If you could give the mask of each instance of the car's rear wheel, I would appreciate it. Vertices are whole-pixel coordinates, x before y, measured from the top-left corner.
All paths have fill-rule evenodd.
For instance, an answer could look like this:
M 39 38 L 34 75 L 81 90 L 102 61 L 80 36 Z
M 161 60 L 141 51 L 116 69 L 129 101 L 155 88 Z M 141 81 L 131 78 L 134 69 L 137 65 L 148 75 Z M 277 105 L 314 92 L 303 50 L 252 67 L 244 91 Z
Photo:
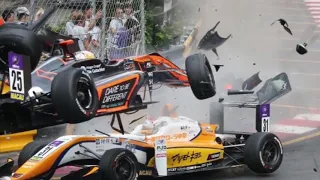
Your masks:
M 56 75 L 52 83 L 51 92 L 52 101 L 55 108 L 59 116 L 63 119 L 68 123 L 80 123 L 91 119 L 95 116 L 98 109 L 99 104 L 98 95 L 95 84 L 93 80 L 89 74 L 85 70 L 78 68 L 74 68 L 61 72 L 57 75 Z
M 137 159 L 134 154 L 130 151 L 126 149 L 121 148 L 117 148 L 115 149 L 111 149 L 105 152 L 100 161 L 99 168 L 99 172 L 101 175 L 101 179 L 104 180 L 110 180 L 108 179 L 117 180 L 138 180 L 139 166 Z
M 277 170 L 280 166 L 282 162 L 283 156 L 283 148 L 281 142 L 277 136 L 271 133 L 268 133 L 258 132 L 249 137 L 245 143 L 244 154 L 244 160 L 246 165 L 253 171 L 257 173 L 271 173 Z
M 212 97 L 216 94 L 216 87 L 214 78 L 212 70 L 209 62 L 204 54 L 198 53 L 199 54 L 194 54 L 187 57 L 186 62 L 186 71 L 192 91 L 196 98 L 200 100 L 206 99 Z

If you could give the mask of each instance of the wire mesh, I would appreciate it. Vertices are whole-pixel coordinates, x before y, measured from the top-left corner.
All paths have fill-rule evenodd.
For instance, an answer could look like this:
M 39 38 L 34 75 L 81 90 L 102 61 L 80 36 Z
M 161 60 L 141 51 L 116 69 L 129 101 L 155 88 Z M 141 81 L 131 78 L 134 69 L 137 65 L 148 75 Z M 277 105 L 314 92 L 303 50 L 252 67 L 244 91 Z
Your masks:
M 58 8 L 54 14 L 42 29 L 54 34 L 59 33 L 60 35 L 71 36 L 77 38 L 80 50 L 87 50 L 92 52 L 98 57 L 103 58 L 116 59 L 138 55 L 144 53 L 144 33 L 142 33 L 144 28 L 144 0 L 0 0 L 0 7 L 2 16 L 6 22 L 32 23 L 38 19 L 50 6 L 59 4 Z

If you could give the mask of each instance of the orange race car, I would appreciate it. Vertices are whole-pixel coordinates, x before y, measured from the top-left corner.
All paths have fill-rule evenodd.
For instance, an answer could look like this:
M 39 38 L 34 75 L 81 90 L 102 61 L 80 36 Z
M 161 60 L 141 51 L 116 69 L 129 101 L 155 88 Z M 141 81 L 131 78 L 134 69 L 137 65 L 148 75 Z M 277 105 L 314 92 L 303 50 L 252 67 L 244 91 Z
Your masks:
M 217 124 L 208 124 L 202 123 L 184 116 L 180 116 L 173 110 L 165 110 L 163 115 L 155 120 L 148 120 L 144 123 L 140 124 L 131 132 L 123 134 L 119 133 L 112 133 L 101 135 L 81 135 L 63 136 L 51 142 L 35 141 L 28 144 L 22 149 L 18 159 L 18 169 L 10 176 L 14 180 L 37 179 L 50 179 L 58 168 L 69 165 L 80 166 L 77 170 L 64 175 L 61 180 L 73 180 L 77 179 L 90 180 L 136 180 L 140 177 L 150 176 L 159 177 L 219 169 L 236 167 L 246 165 L 254 172 L 266 174 L 276 171 L 281 165 L 283 156 L 283 148 L 281 142 L 277 136 L 268 132 L 270 129 L 260 128 L 262 123 L 266 118 L 270 118 L 270 104 L 264 104 L 262 105 L 256 105 L 257 114 L 261 114 L 256 118 L 257 128 L 257 132 L 250 133 L 236 132 L 232 134 L 217 134 L 217 130 L 224 127 Z M 211 121 L 216 121 L 219 119 L 211 119 Z

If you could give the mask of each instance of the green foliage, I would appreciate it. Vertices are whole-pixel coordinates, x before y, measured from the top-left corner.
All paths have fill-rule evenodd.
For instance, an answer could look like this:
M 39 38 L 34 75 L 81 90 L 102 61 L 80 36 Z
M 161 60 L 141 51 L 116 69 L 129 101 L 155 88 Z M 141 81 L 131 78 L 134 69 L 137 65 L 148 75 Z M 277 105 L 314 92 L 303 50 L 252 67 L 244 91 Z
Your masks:
M 181 35 L 183 30 L 183 24 L 181 21 L 177 21 L 175 20 L 169 25 L 162 27 L 163 19 L 162 17 L 155 17 L 151 16 L 150 10 L 145 12 L 146 24 L 146 28 L 145 37 L 147 48 L 152 48 L 152 49 L 156 48 L 156 49 L 160 48 L 164 48 L 172 44 L 173 40 Z M 153 42 L 153 38 L 155 38 L 154 40 Z

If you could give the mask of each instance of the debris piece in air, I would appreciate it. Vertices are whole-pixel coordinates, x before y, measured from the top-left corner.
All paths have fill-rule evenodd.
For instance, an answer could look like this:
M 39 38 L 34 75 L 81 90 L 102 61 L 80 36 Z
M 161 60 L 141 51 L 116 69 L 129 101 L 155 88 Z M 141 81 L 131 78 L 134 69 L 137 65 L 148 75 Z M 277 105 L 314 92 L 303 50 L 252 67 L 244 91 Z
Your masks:
M 200 12 L 200 8 L 199 6 L 198 12 Z
M 297 44 L 296 48 L 296 52 L 297 52 L 301 55 L 303 55 L 307 53 L 308 52 L 307 47 L 309 45 L 313 44 L 320 36 L 320 34 L 318 33 L 314 34 L 308 41 L 310 42 L 306 43 L 307 42 L 303 43 Z
M 312 169 L 315 171 L 313 172 L 317 172 L 317 169 L 316 168 Z
M 256 73 L 243 82 L 242 86 L 242 90 L 252 90 L 259 85 L 262 81 L 259 76 L 260 71 Z
M 213 65 L 215 68 L 216 72 L 218 72 L 220 68 L 224 66 L 225 65 Z
M 215 53 L 219 60 L 219 56 L 218 53 L 216 49 L 217 48 L 227 41 L 232 35 L 231 34 L 226 38 L 221 37 L 218 33 L 219 32 L 215 31 L 216 27 L 219 25 L 220 21 L 218 21 L 216 25 L 206 33 L 204 37 L 201 39 L 198 45 L 198 49 L 207 50 L 211 50 Z
M 293 34 L 289 28 L 289 26 L 287 22 L 285 22 L 287 21 L 283 19 L 279 19 L 277 20 L 270 25 L 272 26 L 275 22 L 279 21 L 280 23 L 283 27 L 289 34 L 293 35 Z

